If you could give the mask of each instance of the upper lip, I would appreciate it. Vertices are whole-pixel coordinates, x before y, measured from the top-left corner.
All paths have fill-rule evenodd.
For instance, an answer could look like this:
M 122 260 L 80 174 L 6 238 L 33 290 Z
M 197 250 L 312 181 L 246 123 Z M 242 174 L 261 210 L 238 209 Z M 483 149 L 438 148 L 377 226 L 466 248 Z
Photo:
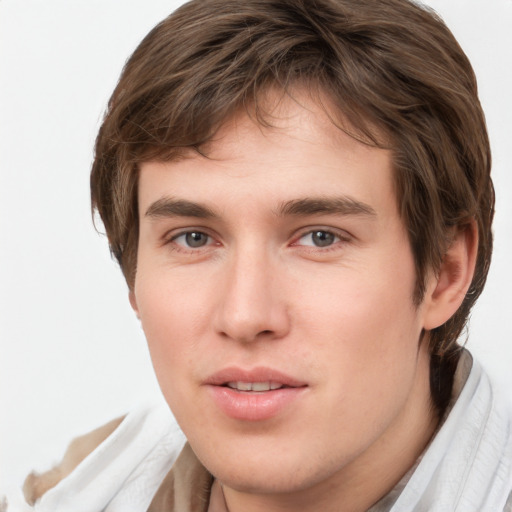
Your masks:
M 303 387 L 307 385 L 304 381 L 299 380 L 276 369 L 265 367 L 257 367 L 250 369 L 243 369 L 235 367 L 227 367 L 214 373 L 204 380 L 204 384 L 209 385 L 215 385 L 220 386 L 225 385 L 229 382 L 267 382 L 278 383 L 284 386 L 291 387 Z

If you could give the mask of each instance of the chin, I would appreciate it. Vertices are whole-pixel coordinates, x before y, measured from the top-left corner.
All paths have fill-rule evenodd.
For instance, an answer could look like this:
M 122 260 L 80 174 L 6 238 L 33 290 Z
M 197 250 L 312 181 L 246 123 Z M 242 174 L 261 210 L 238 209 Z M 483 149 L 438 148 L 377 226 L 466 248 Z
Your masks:
M 314 485 L 316 479 L 311 478 L 312 481 L 304 475 L 295 470 L 269 471 L 268 466 L 264 468 L 250 468 L 246 469 L 232 468 L 226 471 L 223 467 L 219 475 L 215 475 L 222 484 L 241 493 L 260 494 L 283 494 L 296 493 Z
M 309 488 L 329 478 L 341 466 L 330 459 L 322 460 L 320 455 L 308 454 L 301 450 L 289 448 L 285 451 L 278 449 L 274 450 L 270 445 L 268 450 L 263 450 L 256 446 L 253 450 L 238 448 L 229 444 L 229 449 L 222 453 L 218 451 L 214 452 L 209 450 L 205 457 L 202 453 L 197 454 L 207 469 L 223 484 L 239 492 L 255 494 L 281 494 L 296 493 Z M 317 461 L 316 467 L 311 461 Z

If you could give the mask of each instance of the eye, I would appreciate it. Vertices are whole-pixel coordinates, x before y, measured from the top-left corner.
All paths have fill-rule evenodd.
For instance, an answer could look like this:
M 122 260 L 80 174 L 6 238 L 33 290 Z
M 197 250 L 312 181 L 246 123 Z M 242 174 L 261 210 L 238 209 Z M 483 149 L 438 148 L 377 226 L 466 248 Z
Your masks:
M 340 241 L 340 237 L 329 231 L 325 230 L 314 230 L 301 236 L 297 242 L 298 245 L 320 247 L 328 247 Z
M 191 249 L 203 247 L 212 243 L 212 240 L 210 236 L 202 232 L 198 231 L 190 231 L 188 232 L 180 233 L 170 240 L 180 246 Z

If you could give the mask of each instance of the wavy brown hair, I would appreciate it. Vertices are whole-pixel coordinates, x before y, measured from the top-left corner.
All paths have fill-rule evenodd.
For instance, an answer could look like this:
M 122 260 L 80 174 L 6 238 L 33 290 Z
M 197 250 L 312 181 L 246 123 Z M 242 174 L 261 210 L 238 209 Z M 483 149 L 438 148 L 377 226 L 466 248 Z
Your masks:
M 91 177 L 92 204 L 102 217 L 112 253 L 118 261 L 130 288 L 135 284 L 138 232 L 137 188 L 139 163 L 153 159 L 172 160 L 186 147 L 201 151 L 226 119 L 242 108 L 255 107 L 257 121 L 263 124 L 270 122 L 261 105 L 270 87 L 290 91 L 297 84 L 329 96 L 332 120 L 346 119 L 353 135 L 368 144 L 384 146 L 375 133 L 381 133 L 394 157 L 395 183 L 398 205 L 414 253 L 417 281 L 413 299 L 417 305 L 423 299 L 427 271 L 439 269 L 447 247 L 449 230 L 462 229 L 474 218 L 478 227 L 479 243 L 476 269 L 470 289 L 457 313 L 443 325 L 429 332 L 431 355 L 431 387 L 433 400 L 440 411 L 446 406 L 460 346 L 456 343 L 466 324 L 471 308 L 484 287 L 492 252 L 491 224 L 494 211 L 494 193 L 490 175 L 491 157 L 484 116 L 478 99 L 476 79 L 471 65 L 449 29 L 433 11 L 407 0 L 193 0 L 180 8 L 150 31 L 128 61 L 110 101 L 97 139 Z

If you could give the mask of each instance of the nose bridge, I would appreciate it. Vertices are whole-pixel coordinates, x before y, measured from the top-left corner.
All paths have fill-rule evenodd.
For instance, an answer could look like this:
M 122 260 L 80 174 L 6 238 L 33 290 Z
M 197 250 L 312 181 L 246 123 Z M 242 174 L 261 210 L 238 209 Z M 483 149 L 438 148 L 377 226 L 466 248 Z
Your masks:
M 248 241 L 232 252 L 226 265 L 221 301 L 219 305 L 217 330 L 225 336 L 239 341 L 248 342 L 263 336 L 268 337 L 280 337 L 286 332 L 288 325 L 286 306 L 278 292 L 277 279 L 278 266 L 275 259 L 265 246 L 254 241 Z

